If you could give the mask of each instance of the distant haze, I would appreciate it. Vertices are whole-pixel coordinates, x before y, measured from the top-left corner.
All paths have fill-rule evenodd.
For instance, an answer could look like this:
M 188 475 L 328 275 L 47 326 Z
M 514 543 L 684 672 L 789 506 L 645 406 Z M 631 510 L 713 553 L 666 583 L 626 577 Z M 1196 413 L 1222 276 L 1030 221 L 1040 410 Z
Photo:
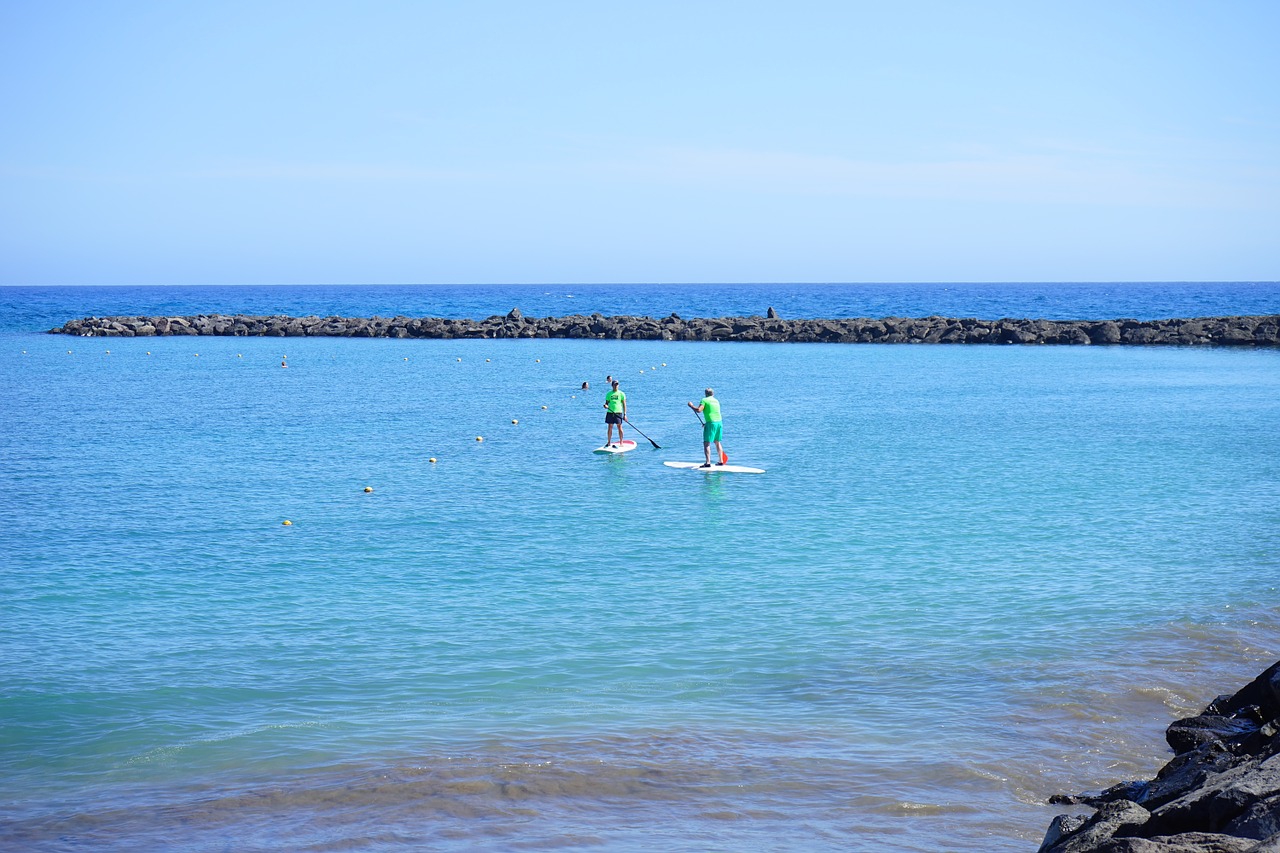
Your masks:
M 0 8 L 0 284 L 486 283 L 1280 280 L 1280 5 L 1274 2 L 815 2 L 372 2 L 8 2 Z

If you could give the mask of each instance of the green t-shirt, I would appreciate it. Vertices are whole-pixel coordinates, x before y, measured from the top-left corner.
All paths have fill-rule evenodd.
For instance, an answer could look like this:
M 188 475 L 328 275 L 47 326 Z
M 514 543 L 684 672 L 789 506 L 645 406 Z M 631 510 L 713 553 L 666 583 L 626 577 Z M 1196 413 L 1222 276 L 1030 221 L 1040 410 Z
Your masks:
M 623 413 L 623 405 L 626 399 L 625 393 L 620 390 L 611 390 L 606 394 L 605 401 L 606 407 L 610 413 Z
M 721 422 L 721 417 L 720 404 L 718 400 L 712 397 L 706 397 L 701 402 L 707 422 L 712 423 Z

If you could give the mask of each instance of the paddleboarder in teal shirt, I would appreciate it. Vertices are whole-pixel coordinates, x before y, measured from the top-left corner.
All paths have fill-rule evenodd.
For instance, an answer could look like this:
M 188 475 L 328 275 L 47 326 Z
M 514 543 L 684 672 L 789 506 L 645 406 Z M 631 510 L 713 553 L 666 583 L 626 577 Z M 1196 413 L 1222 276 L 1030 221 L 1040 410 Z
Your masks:
M 704 452 L 706 461 L 704 467 L 712 467 L 711 446 L 714 442 L 716 449 L 716 464 L 722 465 L 726 463 L 727 457 L 722 446 L 722 435 L 721 410 L 719 401 L 715 399 L 713 389 L 707 388 L 705 392 L 705 396 L 696 406 L 692 401 L 686 404 L 697 413 L 705 413 L 705 419 L 703 427 Z

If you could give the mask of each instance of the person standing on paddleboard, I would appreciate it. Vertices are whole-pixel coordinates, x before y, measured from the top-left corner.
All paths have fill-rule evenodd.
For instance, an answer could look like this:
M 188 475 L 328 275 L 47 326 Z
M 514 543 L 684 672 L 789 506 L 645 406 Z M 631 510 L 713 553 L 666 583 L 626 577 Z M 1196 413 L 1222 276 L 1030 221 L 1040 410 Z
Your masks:
M 705 397 L 696 405 L 691 401 L 686 404 L 697 413 L 705 414 L 705 421 L 703 427 L 704 452 L 706 461 L 704 467 L 712 467 L 711 444 L 716 446 L 716 464 L 723 465 L 727 456 L 724 452 L 722 445 L 722 435 L 721 410 L 719 401 L 715 399 L 713 389 L 707 388 L 705 392 Z
M 618 437 L 618 444 L 623 443 L 623 424 L 627 416 L 627 403 L 625 393 L 619 390 L 619 383 L 616 379 L 611 381 L 611 390 L 606 393 L 604 407 L 606 411 L 607 437 L 606 446 L 617 446 L 612 443 L 613 425 L 617 425 Z

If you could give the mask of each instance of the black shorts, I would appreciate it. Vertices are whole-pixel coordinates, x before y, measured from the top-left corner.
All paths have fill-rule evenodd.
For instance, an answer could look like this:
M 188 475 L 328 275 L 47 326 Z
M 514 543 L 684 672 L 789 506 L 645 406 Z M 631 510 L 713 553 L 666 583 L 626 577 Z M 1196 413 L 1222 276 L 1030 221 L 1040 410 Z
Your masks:
M 607 412 L 605 419 L 605 424 L 620 424 L 624 422 L 623 416 L 621 413 Z

